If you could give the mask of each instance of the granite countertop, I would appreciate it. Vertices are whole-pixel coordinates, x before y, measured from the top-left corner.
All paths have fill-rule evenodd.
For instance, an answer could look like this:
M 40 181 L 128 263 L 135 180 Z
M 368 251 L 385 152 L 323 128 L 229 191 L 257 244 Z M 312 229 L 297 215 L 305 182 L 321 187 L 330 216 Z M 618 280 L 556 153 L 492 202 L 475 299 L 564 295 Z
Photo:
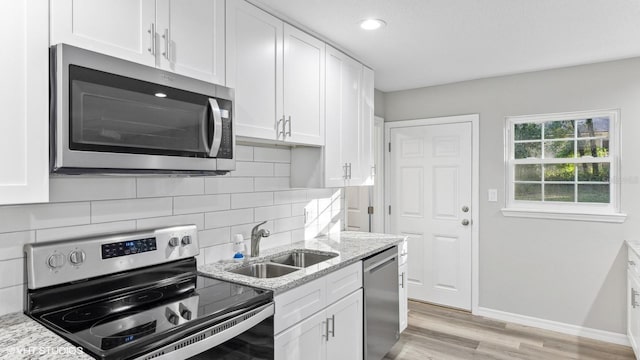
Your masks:
M 405 238 L 405 236 L 384 234 L 345 231 L 335 235 L 319 237 L 313 240 L 296 242 L 289 245 L 274 248 L 263 251 L 259 257 L 249 258 L 241 262 L 231 260 L 198 266 L 198 270 L 202 275 L 264 289 L 270 290 L 277 294 L 285 291 L 344 267 L 383 250 L 401 243 Z M 329 260 L 279 277 L 262 279 L 233 273 L 228 271 L 250 264 L 264 261 L 295 249 L 304 249 L 313 252 L 336 252 L 338 256 Z
M 63 359 L 67 360 L 82 359 L 93 359 L 92 357 L 84 353 L 73 345 L 22 313 L 13 313 L 0 316 L 0 359 L 40 359 L 44 360 L 51 359 Z
M 635 241 L 625 240 L 626 244 L 627 244 L 628 248 L 635 252 L 637 256 L 640 256 L 640 241 Z

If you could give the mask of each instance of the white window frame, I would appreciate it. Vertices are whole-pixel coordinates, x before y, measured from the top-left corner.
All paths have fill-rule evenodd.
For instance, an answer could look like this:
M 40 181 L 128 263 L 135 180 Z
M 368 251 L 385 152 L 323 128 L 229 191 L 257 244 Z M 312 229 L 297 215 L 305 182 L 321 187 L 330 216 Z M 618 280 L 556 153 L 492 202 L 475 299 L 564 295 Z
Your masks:
M 588 221 L 596 221 L 621 223 L 625 221 L 627 215 L 620 211 L 620 110 L 600 110 L 517 116 L 510 116 L 505 118 L 505 187 L 506 191 L 505 202 L 505 207 L 501 210 L 504 216 Z M 514 187 L 515 152 L 514 139 L 514 129 L 516 124 L 527 123 L 542 123 L 550 121 L 577 120 L 594 117 L 609 117 L 609 161 L 602 162 L 610 164 L 610 203 L 606 204 L 590 203 L 571 203 L 515 200 Z M 537 164 L 551 163 L 555 162 L 566 163 L 566 159 L 551 160 L 547 159 L 518 159 L 518 164 L 526 163 Z M 544 138 L 541 143 L 544 147 Z

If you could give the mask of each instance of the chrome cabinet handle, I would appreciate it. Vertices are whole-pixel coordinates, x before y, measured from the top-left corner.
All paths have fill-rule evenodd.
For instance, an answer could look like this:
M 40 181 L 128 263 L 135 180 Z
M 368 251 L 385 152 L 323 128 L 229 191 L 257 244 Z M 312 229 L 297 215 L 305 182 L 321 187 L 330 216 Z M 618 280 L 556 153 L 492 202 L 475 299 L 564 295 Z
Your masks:
M 405 274 L 406 273 L 402 272 L 401 277 L 401 286 L 404 290 L 405 286 Z
M 346 162 L 343 166 L 343 173 L 344 173 L 343 177 L 344 179 L 348 179 L 347 171 L 348 165 Z
M 278 119 L 276 127 L 277 129 L 277 135 L 278 139 L 281 135 L 282 136 L 284 141 L 285 135 L 285 116 L 283 115 L 281 119 Z M 282 122 L 282 130 L 280 130 L 280 125 Z
M 325 326 L 325 334 L 322 336 L 324 337 L 326 342 L 330 341 L 329 340 L 329 320 L 327 317 L 326 321 L 323 321 L 323 322 Z
M 332 317 L 327 319 L 327 324 L 330 319 L 331 321 L 331 332 L 330 330 L 327 334 L 327 338 L 329 332 L 331 333 L 332 337 L 335 337 L 335 315 L 332 315 Z
M 636 289 L 631 288 L 631 302 L 632 308 L 635 308 L 639 305 L 638 304 L 636 301 L 636 296 L 638 295 L 638 291 L 634 290 Z
M 351 179 L 351 163 L 348 163 L 348 179 Z
M 291 116 L 288 116 L 287 122 L 288 124 L 288 130 L 286 134 L 287 135 L 290 137 L 291 137 Z M 283 132 L 284 130 L 284 125 L 283 127 Z
M 169 30 L 167 27 L 164 31 L 164 33 L 162 36 L 164 40 L 165 44 L 165 51 L 161 54 L 169 61 L 171 61 L 170 56 L 170 37 Z
M 463 219 L 461 223 L 462 223 L 463 226 L 468 226 L 470 223 L 471 222 L 467 219 Z
M 156 36 L 155 23 L 151 23 L 150 30 L 149 28 L 148 32 L 150 35 L 150 39 L 151 43 L 149 48 L 148 49 L 148 50 L 151 54 L 155 56 L 156 54 Z

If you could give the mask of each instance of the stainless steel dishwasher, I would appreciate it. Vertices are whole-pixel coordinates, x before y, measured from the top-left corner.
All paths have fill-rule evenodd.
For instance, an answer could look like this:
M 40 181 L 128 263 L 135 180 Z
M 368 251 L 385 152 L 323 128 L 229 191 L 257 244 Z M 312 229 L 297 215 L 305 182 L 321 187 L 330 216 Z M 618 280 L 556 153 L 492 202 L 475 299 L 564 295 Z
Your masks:
M 399 339 L 399 298 L 398 275 L 398 252 L 396 247 L 392 247 L 368 258 L 363 261 L 364 301 L 364 360 L 381 360 Z

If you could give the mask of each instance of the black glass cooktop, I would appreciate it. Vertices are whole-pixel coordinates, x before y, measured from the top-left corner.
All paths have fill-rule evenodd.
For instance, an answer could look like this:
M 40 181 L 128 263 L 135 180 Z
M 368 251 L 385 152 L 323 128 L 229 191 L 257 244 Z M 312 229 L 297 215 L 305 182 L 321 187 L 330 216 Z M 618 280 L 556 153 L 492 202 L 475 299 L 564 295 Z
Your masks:
M 191 333 L 225 320 L 237 314 L 270 302 L 272 298 L 271 292 L 196 275 L 194 264 L 179 263 L 149 271 L 145 269 L 130 273 L 116 281 L 111 277 L 74 285 L 71 289 L 51 289 L 49 293 L 28 294 L 37 312 L 30 315 L 58 334 L 66 338 L 97 358 L 117 357 L 120 352 L 131 355 L 148 351 L 163 344 L 163 339 L 174 338 L 182 333 Z M 66 299 L 62 306 L 56 306 L 56 297 L 61 304 Z M 98 289 L 102 291 L 101 296 L 94 296 Z M 118 287 L 118 283 L 130 287 Z

